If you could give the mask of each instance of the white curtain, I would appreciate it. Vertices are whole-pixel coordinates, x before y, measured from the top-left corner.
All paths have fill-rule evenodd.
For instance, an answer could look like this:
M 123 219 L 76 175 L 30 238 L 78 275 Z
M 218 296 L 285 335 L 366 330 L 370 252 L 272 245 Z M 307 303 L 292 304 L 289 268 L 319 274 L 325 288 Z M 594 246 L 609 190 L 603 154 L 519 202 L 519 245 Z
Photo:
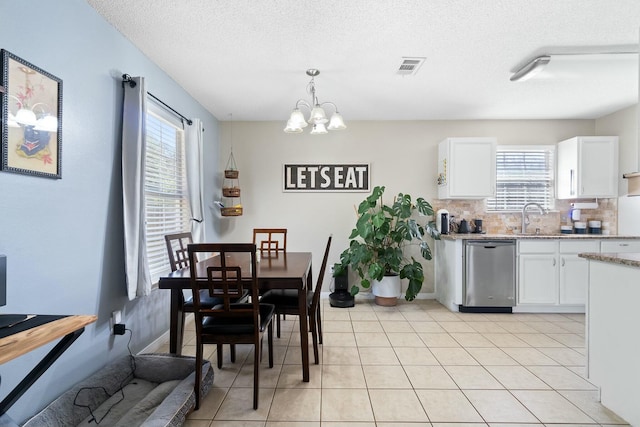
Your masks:
M 126 81 L 124 87 L 122 149 L 122 168 L 123 202 L 125 261 L 127 292 L 130 301 L 140 296 L 149 295 L 151 291 L 151 279 L 147 261 L 145 227 L 145 204 L 144 195 L 146 100 L 147 94 L 143 77 L 135 77 L 131 80 L 137 84 L 133 87 Z
M 192 125 L 187 127 L 185 144 L 186 166 L 186 170 L 188 194 L 191 212 L 191 231 L 194 242 L 199 243 L 204 242 L 204 237 L 203 182 L 203 135 L 204 129 L 201 120 L 196 118 L 192 120 Z

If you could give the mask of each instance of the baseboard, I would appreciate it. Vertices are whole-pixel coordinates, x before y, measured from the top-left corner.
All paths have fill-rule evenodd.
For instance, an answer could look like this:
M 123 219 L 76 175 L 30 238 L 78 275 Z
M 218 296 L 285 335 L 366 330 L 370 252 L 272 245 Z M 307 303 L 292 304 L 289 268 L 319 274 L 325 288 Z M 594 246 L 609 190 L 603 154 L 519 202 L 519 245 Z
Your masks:
M 168 342 L 170 338 L 170 333 L 167 329 L 163 334 L 153 341 L 139 352 L 138 354 L 149 353 L 158 353 L 164 345 Z M 194 320 L 193 313 L 188 313 L 185 318 L 185 326 Z
M 419 293 L 416 297 L 416 299 L 423 300 L 436 300 L 436 293 Z M 373 300 L 375 296 L 370 292 L 360 292 L 357 296 L 358 299 L 362 299 Z M 320 299 L 329 299 L 330 292 L 321 292 Z M 399 297 L 404 300 L 404 294 Z

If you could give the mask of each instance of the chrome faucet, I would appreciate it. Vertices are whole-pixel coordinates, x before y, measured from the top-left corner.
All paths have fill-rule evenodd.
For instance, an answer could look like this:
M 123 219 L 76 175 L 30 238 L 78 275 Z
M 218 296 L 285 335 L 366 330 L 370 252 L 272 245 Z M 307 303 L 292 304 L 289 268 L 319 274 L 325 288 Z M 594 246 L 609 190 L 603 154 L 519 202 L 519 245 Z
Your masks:
M 526 216 L 526 211 L 529 206 L 534 206 L 538 208 L 539 212 L 539 213 L 544 215 L 546 212 L 544 208 L 539 204 L 534 202 L 529 202 L 524 205 L 522 209 L 522 223 L 521 234 L 526 234 L 526 228 L 527 224 L 525 220 Z

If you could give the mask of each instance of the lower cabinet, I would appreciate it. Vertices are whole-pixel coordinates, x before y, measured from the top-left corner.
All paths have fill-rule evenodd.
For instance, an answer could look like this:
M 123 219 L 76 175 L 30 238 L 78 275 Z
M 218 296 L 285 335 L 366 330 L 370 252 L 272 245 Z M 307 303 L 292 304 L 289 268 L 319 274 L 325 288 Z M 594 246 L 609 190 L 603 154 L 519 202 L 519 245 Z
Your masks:
M 557 255 L 554 253 L 531 254 L 527 253 L 521 253 L 519 257 L 518 303 L 519 304 L 556 304 L 558 299 L 558 282 Z
M 587 241 L 568 240 L 564 241 L 544 241 L 523 240 L 519 241 L 519 258 L 518 305 L 564 306 L 585 306 L 588 283 L 588 261 L 578 257 L 578 253 L 589 252 L 599 252 L 599 240 Z
M 640 252 L 640 239 L 600 239 L 596 238 L 580 239 L 564 237 L 557 239 L 518 239 L 517 276 L 517 302 L 514 312 L 583 312 L 586 304 L 589 280 L 589 261 L 579 257 L 578 253 L 595 252 Z M 463 299 L 463 272 L 462 239 L 450 240 L 435 241 L 435 279 L 437 300 L 451 310 L 456 312 Z
M 586 305 L 589 279 L 589 261 L 583 258 L 578 257 L 578 253 L 593 252 L 599 252 L 600 241 L 595 240 L 593 241 L 559 241 L 559 268 L 560 272 L 559 287 L 559 304 L 564 305 Z

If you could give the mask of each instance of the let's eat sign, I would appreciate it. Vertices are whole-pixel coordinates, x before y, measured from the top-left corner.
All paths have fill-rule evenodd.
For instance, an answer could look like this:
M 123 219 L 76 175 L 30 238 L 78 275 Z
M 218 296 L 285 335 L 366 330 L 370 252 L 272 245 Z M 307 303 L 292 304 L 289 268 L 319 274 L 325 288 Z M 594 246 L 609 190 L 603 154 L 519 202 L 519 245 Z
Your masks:
M 370 164 L 283 164 L 283 191 L 306 191 L 343 192 L 370 192 Z

